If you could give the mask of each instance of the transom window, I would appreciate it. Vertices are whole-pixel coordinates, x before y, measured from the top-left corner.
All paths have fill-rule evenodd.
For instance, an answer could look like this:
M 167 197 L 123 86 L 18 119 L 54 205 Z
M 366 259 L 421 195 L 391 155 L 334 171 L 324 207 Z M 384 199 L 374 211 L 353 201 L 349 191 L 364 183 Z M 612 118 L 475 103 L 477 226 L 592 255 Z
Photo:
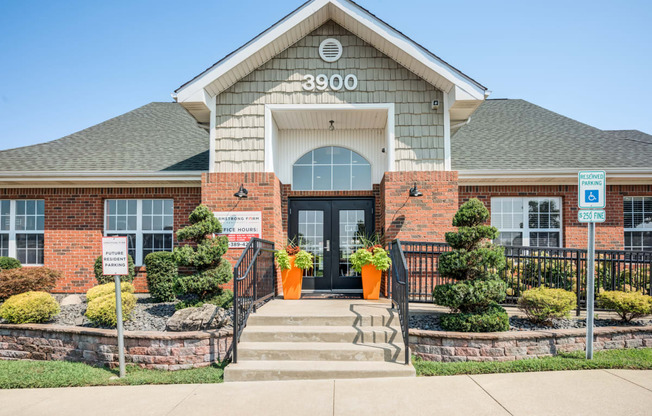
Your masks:
M 501 233 L 495 242 L 501 245 L 516 246 L 551 247 L 561 247 L 561 198 L 491 198 L 491 222 Z
M 142 265 L 147 254 L 158 251 L 173 251 L 173 227 L 174 215 L 173 200 L 169 199 L 138 200 L 133 199 L 129 200 L 105 200 L 105 236 L 127 236 L 129 253 L 137 265 Z
M 0 256 L 8 256 L 16 258 L 24 265 L 43 265 L 44 261 L 44 200 L 0 200 Z
M 309 152 L 296 161 L 293 167 L 293 177 L 292 186 L 294 190 L 371 190 L 371 167 L 368 161 L 357 153 L 345 148 L 330 146 L 316 149 Z
M 652 197 L 624 197 L 624 228 L 625 250 L 652 250 Z

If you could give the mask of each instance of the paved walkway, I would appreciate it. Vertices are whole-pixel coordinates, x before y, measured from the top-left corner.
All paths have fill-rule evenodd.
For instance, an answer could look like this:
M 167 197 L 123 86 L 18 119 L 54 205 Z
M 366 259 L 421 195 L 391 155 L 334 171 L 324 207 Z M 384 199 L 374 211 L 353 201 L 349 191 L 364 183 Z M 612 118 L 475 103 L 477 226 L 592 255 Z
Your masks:
M 305 381 L 227 383 L 223 384 L 69 388 L 55 389 L 0 390 L 0 415 L 96 416 L 113 415 L 180 415 L 184 416 L 207 415 L 281 415 L 285 416 L 306 415 L 314 416 L 351 415 L 496 415 L 570 415 L 575 416 L 586 415 L 631 416 L 652 414 L 652 371 L 620 370 L 593 370 L 587 371 L 526 373 L 468 376 Z

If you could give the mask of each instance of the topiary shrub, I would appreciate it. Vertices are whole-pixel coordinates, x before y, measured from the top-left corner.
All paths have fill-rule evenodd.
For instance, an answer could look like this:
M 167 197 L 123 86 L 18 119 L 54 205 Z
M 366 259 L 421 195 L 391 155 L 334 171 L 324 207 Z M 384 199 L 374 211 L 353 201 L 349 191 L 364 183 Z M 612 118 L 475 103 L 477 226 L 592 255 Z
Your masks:
M 652 297 L 639 292 L 606 291 L 598 294 L 598 304 L 604 308 L 614 310 L 620 316 L 623 321 L 628 322 L 634 319 L 643 317 L 652 314 Z
M 541 286 L 536 288 L 525 291 L 518 300 L 519 309 L 524 312 L 530 321 L 537 323 L 550 324 L 553 319 L 558 319 L 568 317 L 571 310 L 577 307 L 576 296 L 573 292 L 567 291 L 563 289 L 554 289 Z
M 46 292 L 34 291 L 28 292 L 12 296 L 3 303 L 0 307 L 0 318 L 14 324 L 33 323 L 41 323 L 49 321 L 61 311 L 58 303 L 53 296 Z
M 96 258 L 94 266 L 94 272 L 97 281 L 99 285 L 114 282 L 114 275 L 103 275 L 102 259 L 102 255 Z M 121 282 L 133 282 L 135 275 L 135 269 L 134 262 L 131 256 L 129 254 L 128 259 L 128 275 L 124 276 L 120 276 Z
M 196 298 L 198 302 L 205 302 L 209 300 L 222 299 L 222 286 L 233 278 L 232 268 L 229 262 L 221 257 L 226 253 L 228 246 L 228 238 L 224 236 L 212 236 L 222 231 L 222 227 L 219 221 L 205 205 L 199 205 L 190 215 L 189 220 L 191 225 L 177 231 L 177 238 L 181 241 L 188 241 L 192 243 L 174 249 L 174 256 L 176 263 L 180 266 L 192 267 L 196 270 L 194 274 L 179 276 L 175 279 L 174 286 L 176 292 L 181 295 L 191 295 Z
M 498 230 L 494 227 L 482 224 L 489 218 L 489 212 L 479 199 L 471 199 L 460 207 L 453 219 L 452 225 L 458 228 L 457 232 L 446 232 L 445 239 L 453 250 L 441 254 L 438 262 L 440 275 L 458 282 L 435 286 L 433 297 L 435 303 L 450 308 L 452 313 L 441 318 L 441 327 L 448 331 L 479 332 L 505 331 L 509 329 L 509 323 L 506 311 L 496 303 L 505 300 L 507 285 L 499 276 L 499 271 L 505 268 L 504 248 L 492 244 L 489 240 L 494 239 L 498 236 Z
M 86 294 L 86 301 L 90 302 L 95 299 L 110 294 L 115 294 L 115 282 L 105 284 L 96 286 L 88 290 Z M 134 293 L 134 287 L 131 283 L 127 282 L 121 282 L 121 293 Z
M 117 323 L 116 305 L 115 292 L 103 296 L 97 297 L 88 303 L 85 315 L 90 321 L 97 325 L 115 327 Z M 136 298 L 134 294 L 127 292 L 121 292 L 122 308 L 122 315 L 123 321 L 128 320 L 136 304 Z
M 0 299 L 5 299 L 11 296 L 30 291 L 51 291 L 55 286 L 57 280 L 61 277 L 61 273 L 55 270 L 43 267 L 31 267 L 27 268 L 18 268 L 0 271 Z
M 0 270 L 6 270 L 19 268 L 23 267 L 19 260 L 16 259 L 11 257 L 0 257 Z
M 184 309 L 190 307 L 200 307 L 206 304 L 211 304 L 227 309 L 233 306 L 233 291 L 225 289 L 219 294 L 212 298 L 204 299 L 199 299 L 197 298 L 184 300 L 176 304 L 175 307 L 176 310 Z
M 147 255 L 144 260 L 147 273 L 147 280 L 148 290 L 153 300 L 157 302 L 169 302 L 175 300 L 174 280 L 178 274 L 178 268 L 176 264 L 174 254 L 170 252 L 155 252 Z

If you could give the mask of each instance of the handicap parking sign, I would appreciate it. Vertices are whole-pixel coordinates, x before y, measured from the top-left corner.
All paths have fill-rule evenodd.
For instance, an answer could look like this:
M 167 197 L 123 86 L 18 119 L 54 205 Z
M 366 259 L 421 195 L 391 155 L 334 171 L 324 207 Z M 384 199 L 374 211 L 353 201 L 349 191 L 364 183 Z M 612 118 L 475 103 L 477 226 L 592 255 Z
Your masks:
M 606 190 L 606 173 L 603 171 L 580 171 L 578 175 L 578 207 L 581 209 L 586 209 L 605 208 Z
M 591 203 L 598 203 L 600 202 L 599 195 L 599 190 L 597 189 L 588 189 L 590 190 L 585 190 L 585 201 Z

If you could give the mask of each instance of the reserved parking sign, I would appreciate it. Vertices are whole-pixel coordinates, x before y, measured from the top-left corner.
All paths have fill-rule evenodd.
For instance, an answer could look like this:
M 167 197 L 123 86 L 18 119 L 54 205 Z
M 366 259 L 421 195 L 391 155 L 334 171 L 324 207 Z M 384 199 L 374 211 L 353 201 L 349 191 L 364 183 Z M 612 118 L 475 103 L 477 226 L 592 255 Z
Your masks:
M 606 175 L 605 171 L 580 171 L 578 174 L 578 206 L 580 209 L 605 208 L 606 204 Z

